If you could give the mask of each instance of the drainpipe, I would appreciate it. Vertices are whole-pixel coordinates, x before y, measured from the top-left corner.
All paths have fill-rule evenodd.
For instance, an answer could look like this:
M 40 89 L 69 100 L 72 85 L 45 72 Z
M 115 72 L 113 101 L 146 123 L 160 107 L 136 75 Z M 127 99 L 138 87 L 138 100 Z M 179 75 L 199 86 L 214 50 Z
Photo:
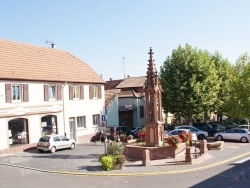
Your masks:
M 64 132 L 65 137 L 66 135 L 66 128 L 65 115 L 65 99 L 64 92 L 64 88 L 67 84 L 67 82 L 64 83 L 66 84 L 62 86 L 62 98 L 63 102 L 62 100 L 63 104 L 63 118 Z

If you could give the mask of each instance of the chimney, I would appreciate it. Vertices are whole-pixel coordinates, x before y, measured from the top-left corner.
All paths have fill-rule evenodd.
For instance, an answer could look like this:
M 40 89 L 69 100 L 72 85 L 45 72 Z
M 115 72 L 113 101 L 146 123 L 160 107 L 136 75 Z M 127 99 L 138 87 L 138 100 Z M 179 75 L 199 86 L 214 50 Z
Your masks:
M 130 78 L 130 75 L 127 75 L 127 78 Z
M 112 81 L 112 78 L 110 78 L 110 81 Z
M 51 48 L 56 48 L 56 44 L 55 43 L 51 43 Z

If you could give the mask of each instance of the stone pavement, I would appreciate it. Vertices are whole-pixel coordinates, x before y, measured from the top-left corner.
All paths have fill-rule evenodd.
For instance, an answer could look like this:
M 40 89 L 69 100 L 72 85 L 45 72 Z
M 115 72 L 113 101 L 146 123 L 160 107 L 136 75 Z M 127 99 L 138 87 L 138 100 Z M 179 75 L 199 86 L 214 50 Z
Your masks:
M 80 144 L 73 150 L 61 150 L 54 153 L 39 153 L 35 149 L 19 153 L 7 155 L 0 155 L 0 165 L 5 165 L 52 173 L 56 173 L 78 175 L 83 175 L 110 176 L 108 175 L 117 176 L 149 175 L 169 174 L 182 173 L 200 170 L 213 167 L 234 160 L 239 159 L 243 157 L 250 156 L 250 144 L 246 143 L 230 142 L 225 144 L 223 150 L 209 150 L 207 154 L 199 155 L 193 146 L 192 151 L 191 149 L 192 164 L 184 162 L 185 157 L 183 153 L 177 154 L 176 159 L 168 159 L 151 161 L 151 166 L 143 166 L 141 161 L 126 161 L 122 170 L 118 170 L 106 171 L 102 170 L 101 166 L 98 160 L 99 156 L 104 153 L 104 147 L 103 143 L 92 143 Z

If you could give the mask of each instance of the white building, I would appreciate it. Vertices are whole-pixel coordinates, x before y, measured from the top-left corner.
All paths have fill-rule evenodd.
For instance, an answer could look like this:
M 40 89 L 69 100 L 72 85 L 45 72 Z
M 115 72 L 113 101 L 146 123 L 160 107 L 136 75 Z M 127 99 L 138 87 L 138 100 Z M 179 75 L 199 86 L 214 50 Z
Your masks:
M 103 112 L 105 100 L 104 91 L 104 81 L 91 67 L 74 56 L 65 51 L 52 48 L 39 47 L 0 39 L 0 128 L 0 154 L 20 151 L 35 146 L 41 136 L 53 132 L 60 134 L 64 134 L 68 137 L 75 139 L 78 143 L 87 142 L 97 133 L 100 123 L 100 118 Z

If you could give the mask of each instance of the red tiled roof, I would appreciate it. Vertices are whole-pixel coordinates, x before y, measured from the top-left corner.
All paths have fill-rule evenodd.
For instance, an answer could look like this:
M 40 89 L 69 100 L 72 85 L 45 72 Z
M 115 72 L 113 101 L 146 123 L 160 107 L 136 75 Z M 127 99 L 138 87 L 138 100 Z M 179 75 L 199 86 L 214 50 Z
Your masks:
M 145 85 L 144 85 L 147 78 L 146 76 L 142 76 L 140 77 L 130 77 L 125 79 L 116 86 L 117 90 L 119 87 L 120 89 L 123 88 L 133 88 L 140 87 L 144 88 Z
M 120 92 L 120 89 L 114 89 L 110 90 L 106 90 L 105 93 L 105 107 L 107 107 L 118 93 Z
M 108 90 L 115 89 L 117 85 L 118 85 L 124 80 L 122 79 L 118 80 L 114 80 L 106 81 L 105 86 L 105 90 Z
M 26 80 L 35 81 L 46 81 L 67 82 L 90 83 L 105 83 L 103 79 L 88 65 L 74 56 L 69 53 L 65 51 L 52 48 L 47 48 L 34 46 L 16 42 L 0 39 L 0 79 Z

